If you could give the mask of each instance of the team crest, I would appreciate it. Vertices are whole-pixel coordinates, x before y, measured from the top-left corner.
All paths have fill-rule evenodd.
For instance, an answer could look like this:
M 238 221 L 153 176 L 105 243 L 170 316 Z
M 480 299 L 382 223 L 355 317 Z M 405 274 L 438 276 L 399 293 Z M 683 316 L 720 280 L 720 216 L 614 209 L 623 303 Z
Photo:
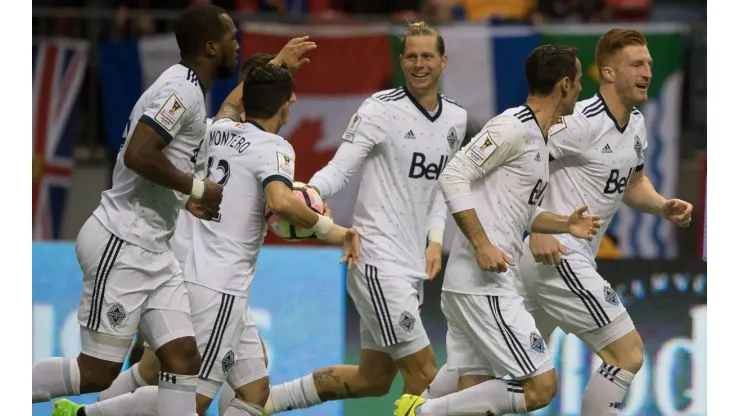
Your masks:
M 448 133 L 447 138 L 448 144 L 450 148 L 450 149 L 454 149 L 456 143 L 458 139 L 458 137 L 454 127 L 451 127 Z
M 636 135 L 634 139 L 634 149 L 639 159 L 643 157 L 643 151 L 642 144 L 638 135 Z
M 107 313 L 107 316 L 112 327 L 120 327 L 127 315 L 123 307 L 120 303 L 115 303 L 109 310 Z
M 293 158 L 286 154 L 278 151 L 277 154 L 277 165 L 278 163 L 277 169 L 278 173 L 293 178 L 295 173 L 295 166 Z
M 475 163 L 480 167 L 481 167 L 490 156 L 498 147 L 497 143 L 493 139 L 492 134 L 488 131 L 483 131 L 478 136 L 473 139 L 473 143 L 468 146 L 465 154 Z
M 234 364 L 234 355 L 232 351 L 229 351 L 224 357 L 222 360 L 222 370 L 224 374 L 227 374 L 233 366 Z
M 174 101 L 174 102 L 171 109 L 169 111 L 170 115 L 172 115 L 174 116 L 177 111 L 178 110 L 183 107 L 182 106 L 179 102 L 180 101 Z
M 620 301 L 618 296 L 616 292 L 609 286 L 605 286 L 604 289 L 604 296 L 606 301 L 610 304 L 614 306 L 615 306 L 619 305 Z
M 407 332 L 409 332 L 413 331 L 415 322 L 415 319 L 413 315 L 406 311 L 404 311 L 401 315 L 399 322 L 399 326 Z
M 539 353 L 544 353 L 545 349 L 546 349 L 545 344 L 545 343 L 542 337 L 536 333 L 532 332 L 530 336 L 530 342 L 532 350 Z
M 355 113 L 352 118 L 347 128 L 341 138 L 346 141 L 353 142 L 354 137 L 355 133 L 361 122 L 362 117 Z
M 548 136 L 550 136 L 558 133 L 566 129 L 567 127 L 565 120 L 562 116 L 560 116 L 556 124 L 555 124 L 550 128 Z

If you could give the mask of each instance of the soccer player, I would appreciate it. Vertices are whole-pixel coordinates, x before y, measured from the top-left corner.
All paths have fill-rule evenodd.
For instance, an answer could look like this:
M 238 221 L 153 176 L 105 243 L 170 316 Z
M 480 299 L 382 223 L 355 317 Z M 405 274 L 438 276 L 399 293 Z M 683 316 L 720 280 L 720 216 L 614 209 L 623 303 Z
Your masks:
M 198 380 L 198 413 L 203 415 L 225 380 L 235 389 L 236 395 L 225 414 L 229 416 L 243 415 L 260 416 L 269 391 L 268 379 L 260 338 L 249 312 L 247 297 L 267 226 L 264 216 L 265 205 L 277 215 L 298 226 L 315 230 L 317 237 L 331 244 L 344 245 L 345 255 L 342 260 L 352 267 L 359 253 L 359 237 L 356 232 L 333 224 L 331 218 L 316 213 L 293 195 L 292 184 L 295 168 L 293 147 L 277 133 L 287 121 L 291 105 L 295 100 L 291 72 L 276 65 L 265 65 L 252 68 L 243 83 L 242 104 L 246 122 L 241 122 L 241 110 L 227 101 L 216 116 L 210 130 L 207 147 L 207 176 L 216 178 L 224 187 L 224 198 L 219 215 L 209 222 L 195 222 L 192 243 L 184 269 L 188 295 L 193 313 L 193 326 L 203 359 Z M 130 410 L 138 404 L 152 401 L 144 396 L 158 393 L 147 387 L 109 401 L 118 405 L 117 411 L 105 413 L 94 405 L 85 410 L 86 415 L 119 414 L 142 414 L 142 409 Z
M 33 402 L 47 401 L 55 397 L 103 391 L 119 373 L 137 328 L 155 350 L 162 364 L 159 385 L 158 411 L 161 416 L 195 414 L 195 391 L 200 359 L 195 341 L 183 278 L 169 244 L 184 198 L 189 195 L 187 207 L 207 219 L 218 214 L 223 188 L 210 180 L 194 179 L 192 157 L 206 131 L 205 93 L 218 77 L 232 76 L 238 50 L 235 24 L 223 9 L 210 5 L 189 7 L 177 19 L 176 37 L 182 61 L 166 70 L 139 99 L 133 109 L 124 133 L 125 141 L 114 167 L 112 188 L 102 193 L 101 204 L 83 226 L 77 238 L 76 249 L 83 276 L 83 291 L 78 312 L 81 334 L 82 351 L 77 359 L 51 358 L 33 364 Z
M 467 112 L 456 103 L 439 92 L 440 76 L 447 63 L 443 39 L 437 30 L 423 23 L 414 23 L 409 28 L 403 41 L 401 64 L 406 80 L 404 87 L 379 92 L 367 99 L 352 118 L 342 137 L 343 141 L 330 164 L 314 175 L 308 182 L 326 198 L 336 194 L 361 166 L 363 176 L 354 213 L 354 222 L 363 242 L 358 267 L 348 272 L 347 281 L 348 291 L 361 317 L 361 349 L 359 365 L 338 365 L 318 370 L 301 378 L 273 387 L 266 408 L 268 414 L 312 406 L 330 400 L 386 395 L 399 369 L 404 378 L 404 392 L 421 394 L 436 375 L 435 357 L 419 315 L 424 280 L 433 278 L 440 271 L 443 235 L 447 211 L 437 183 L 438 176 L 465 136 Z
M 459 373 L 462 391 L 431 399 L 405 394 L 397 401 L 395 415 L 444 416 L 450 414 L 494 414 L 523 413 L 545 407 L 556 393 L 557 378 L 549 352 L 514 285 L 520 273 L 517 264 L 523 250 L 522 237 L 525 231 L 545 233 L 569 233 L 578 238 L 590 239 L 599 226 L 597 216 L 585 215 L 586 206 L 579 207 L 568 217 L 547 212 L 538 207 L 548 183 L 547 132 L 560 116 L 572 113 L 580 91 L 582 72 L 576 49 L 568 46 L 546 45 L 532 51 L 524 66 L 530 94 L 524 105 L 509 109 L 490 120 L 468 145 L 456 153 L 441 175 L 440 185 L 449 208 L 460 230 L 455 238 L 445 274 L 441 305 L 448 322 L 447 342 L 448 368 Z M 468 388 L 483 376 L 496 378 Z M 501 380 L 510 375 L 513 381 Z
M 159 362 L 155 354 L 145 343 L 144 353 L 141 360 L 125 371 L 119 374 L 110 387 L 101 393 L 99 398 L 101 402 L 113 397 L 129 393 L 140 387 L 156 384 L 160 367 Z M 197 219 L 184 209 L 180 211 L 175 233 L 170 241 L 172 250 L 181 268 L 185 266 L 186 259 L 192 245 L 193 232 Z M 240 69 L 237 81 L 241 84 L 249 70 L 258 65 L 264 65 L 274 60 L 282 62 L 285 55 L 292 64 L 295 59 L 285 47 L 279 58 L 275 55 L 259 53 L 247 58 Z M 206 155 L 205 146 L 207 142 L 204 138 L 195 158 L 194 177 L 201 179 L 205 179 Z M 207 118 L 207 131 L 209 131 L 213 119 Z
M 603 222 L 601 232 L 589 243 L 564 234 L 552 236 L 533 233 L 525 242 L 526 247 L 521 263 L 522 291 L 527 309 L 534 315 L 541 333 L 547 336 L 559 325 L 566 333 L 574 333 L 602 359 L 603 363 L 590 380 L 583 397 L 581 414 L 585 416 L 617 415 L 627 390 L 643 363 L 643 343 L 627 311 L 610 285 L 596 270 L 595 258 L 605 230 L 622 202 L 639 211 L 662 216 L 684 228 L 691 223 L 692 205 L 682 200 L 666 198 L 657 193 L 643 169 L 645 152 L 648 146 L 644 117 L 634 106 L 645 102 L 651 78 L 652 61 L 644 35 L 634 30 L 612 29 L 600 38 L 596 48 L 596 61 L 600 77 L 600 91 L 593 97 L 578 103 L 574 114 L 565 117 L 550 130 L 549 151 L 552 161 L 550 165 L 550 186 L 541 206 L 548 210 L 565 212 L 581 205 L 588 205 L 593 213 L 599 214 Z

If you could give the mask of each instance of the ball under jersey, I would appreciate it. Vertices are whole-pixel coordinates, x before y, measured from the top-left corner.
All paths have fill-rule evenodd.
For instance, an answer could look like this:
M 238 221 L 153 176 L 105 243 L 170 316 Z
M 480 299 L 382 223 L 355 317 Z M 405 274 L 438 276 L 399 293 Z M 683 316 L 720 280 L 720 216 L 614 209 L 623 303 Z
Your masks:
M 183 268 L 189 251 L 192 245 L 193 228 L 198 220 L 183 207 L 180 211 L 177 222 L 175 232 L 170 241 L 172 250 L 179 263 L 181 268 Z M 206 146 L 207 142 L 204 138 L 196 154 L 194 168 L 194 177 L 200 179 L 205 178 L 206 156 Z M 206 137 L 212 123 L 212 118 L 207 119 Z
M 542 208 L 553 213 L 568 215 L 580 206 L 589 205 L 588 213 L 601 215 L 601 229 L 591 242 L 565 234 L 556 236 L 567 249 L 583 254 L 587 260 L 594 261 L 601 241 L 622 200 L 631 176 L 644 168 L 644 153 L 648 146 L 646 130 L 642 114 L 636 109 L 632 109 L 629 121 L 622 129 L 618 126 L 615 118 L 607 107 L 602 96 L 598 94 L 591 98 L 577 103 L 574 114 L 561 118 L 560 123 L 553 126 L 549 132 L 549 150 L 552 160 L 550 164 L 550 188 L 543 199 Z
M 206 167 L 207 177 L 223 186 L 223 196 L 219 216 L 211 221 L 196 221 L 192 238 L 192 248 L 189 253 L 184 270 L 184 280 L 228 294 L 243 297 L 247 294 L 252 280 L 258 255 L 265 237 L 267 226 L 264 215 L 266 201 L 264 191 L 265 186 L 272 181 L 281 181 L 292 187 L 295 169 L 295 155 L 292 146 L 280 136 L 264 131 L 259 125 L 250 122 L 238 123 L 228 119 L 222 119 L 213 122 L 209 131 L 206 146 Z
M 361 236 L 361 251 L 359 261 L 389 273 L 414 279 L 425 279 L 425 251 L 427 234 L 430 229 L 444 229 L 447 212 L 437 181 L 441 172 L 465 136 L 467 113 L 460 105 L 443 95 L 438 95 L 436 111 L 430 112 L 423 108 L 405 87 L 378 92 L 367 99 L 352 118 L 342 137 L 342 143 L 332 161 L 310 179 L 309 184 L 318 188 L 325 200 L 342 189 L 352 175 L 361 167 L 362 177 L 353 216 L 353 225 Z
M 548 160 L 547 139 L 543 134 L 530 107 L 520 106 L 505 111 L 489 121 L 475 137 L 463 149 L 456 153 L 447 168 L 463 177 L 473 179 L 470 186 L 472 193 L 468 196 L 489 239 L 492 243 L 518 263 L 523 250 L 522 236 L 539 213 L 538 206 L 548 185 Z M 515 282 L 509 280 L 512 274 L 500 274 L 485 272 L 478 266 L 472 245 L 456 226 L 456 233 L 445 273 L 443 290 L 458 293 L 478 295 L 495 295 L 501 291 L 510 291 Z M 455 198 L 447 202 L 453 213 L 465 210 L 455 207 Z
M 137 124 L 144 123 L 156 131 L 167 143 L 162 152 L 176 168 L 187 174 L 193 174 L 196 152 L 206 132 L 205 90 L 195 72 L 182 64 L 176 64 L 167 69 L 144 93 L 135 104 L 125 128 L 123 137 L 124 142 L 118 154 L 113 173 L 112 188 L 101 193 L 101 202 L 94 214 L 110 232 L 125 241 L 151 251 L 160 252 L 169 249 L 169 241 L 174 231 L 178 216 L 186 196 L 181 193 L 156 184 L 140 176 L 124 165 L 124 155 Z

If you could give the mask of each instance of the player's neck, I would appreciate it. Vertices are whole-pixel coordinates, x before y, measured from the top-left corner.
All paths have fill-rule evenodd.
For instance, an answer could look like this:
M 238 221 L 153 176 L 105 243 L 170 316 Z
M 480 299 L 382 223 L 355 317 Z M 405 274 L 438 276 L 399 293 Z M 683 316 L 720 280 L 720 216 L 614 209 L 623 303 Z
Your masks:
M 614 88 L 602 85 L 600 88 L 599 93 L 605 103 L 607 110 L 614 118 L 619 126 L 622 127 L 626 125 L 629 121 L 631 112 L 633 105 L 624 102 L 619 96 Z
M 535 116 L 538 125 L 542 131 L 542 132 L 546 137 L 552 125 L 556 123 L 560 115 L 558 111 L 560 102 L 550 97 L 541 97 L 529 96 L 526 101 L 526 105 L 530 107 Z
M 205 90 L 208 91 L 215 81 L 217 77 L 217 69 L 210 67 L 210 64 L 203 60 L 196 57 L 195 59 L 187 58 L 181 59 L 181 63 L 188 68 L 194 71 L 200 82 Z
M 419 104 L 427 111 L 436 111 L 438 104 L 438 86 L 431 87 L 427 89 L 421 90 L 417 90 L 407 84 L 405 87 L 407 90 Z
M 245 117 L 245 122 L 250 122 L 248 123 L 254 124 L 259 128 L 267 132 L 275 134 L 279 131 L 279 118 L 275 117 L 268 119 L 261 119 L 255 118 Z

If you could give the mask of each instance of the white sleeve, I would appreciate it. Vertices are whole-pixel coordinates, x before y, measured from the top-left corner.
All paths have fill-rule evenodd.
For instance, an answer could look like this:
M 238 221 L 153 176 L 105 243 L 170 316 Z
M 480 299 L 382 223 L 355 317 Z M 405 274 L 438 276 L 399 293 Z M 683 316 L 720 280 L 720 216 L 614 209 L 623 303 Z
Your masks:
M 430 230 L 441 230 L 443 233 L 446 227 L 447 214 L 448 210 L 445 201 L 444 195 L 441 188 L 438 183 L 433 194 L 433 202 L 428 219 L 426 231 L 428 235 Z M 465 137 L 467 126 L 467 113 L 465 113 L 465 118 L 458 135 L 457 141 L 451 150 L 450 154 L 451 158 L 457 152 Z
M 580 155 L 586 148 L 591 139 L 590 125 L 587 118 L 581 113 L 576 112 L 571 115 L 560 117 L 557 124 L 553 125 L 548 132 L 548 147 L 551 158 L 556 159 L 569 156 Z
M 483 130 L 471 139 L 470 143 L 457 153 L 447 165 L 440 177 L 440 187 L 451 213 L 457 213 L 474 207 L 472 198 L 471 183 L 487 174 L 508 161 L 517 157 L 522 151 L 524 143 L 524 128 L 517 118 L 508 117 L 497 117 L 484 126 Z
M 205 138 L 201 142 L 199 147 L 196 151 L 194 157 L 195 161 L 194 168 L 194 177 L 199 179 L 203 179 L 208 175 L 207 168 L 207 149 L 208 139 L 212 122 L 213 121 L 210 117 L 207 120 L 206 134 Z
M 318 189 L 323 198 L 328 198 L 340 191 L 359 168 L 366 157 L 376 145 L 386 140 L 385 122 L 387 117 L 385 109 L 377 100 L 369 97 L 352 117 L 347 128 L 342 136 L 342 143 L 333 158 L 328 165 L 315 174 L 309 181 L 309 185 Z
M 640 128 L 638 129 L 638 133 L 634 140 L 635 151 L 637 152 L 638 160 L 636 168 L 636 172 L 642 171 L 644 168 L 645 152 L 648 148 L 647 132 L 644 124 L 644 120 L 640 120 Z
M 276 180 L 281 181 L 290 187 L 292 187 L 295 171 L 295 155 L 293 147 L 285 140 L 281 139 L 274 139 L 274 144 L 272 143 L 264 150 L 265 154 L 261 159 L 261 164 L 255 168 L 256 179 L 262 184 L 263 188 L 269 183 Z
M 152 128 L 169 144 L 182 128 L 192 122 L 199 113 L 200 106 L 205 103 L 200 88 L 184 78 L 174 78 L 167 82 L 155 91 L 144 112 L 138 121 L 148 125 Z

